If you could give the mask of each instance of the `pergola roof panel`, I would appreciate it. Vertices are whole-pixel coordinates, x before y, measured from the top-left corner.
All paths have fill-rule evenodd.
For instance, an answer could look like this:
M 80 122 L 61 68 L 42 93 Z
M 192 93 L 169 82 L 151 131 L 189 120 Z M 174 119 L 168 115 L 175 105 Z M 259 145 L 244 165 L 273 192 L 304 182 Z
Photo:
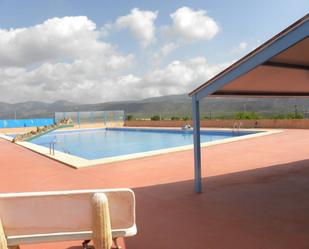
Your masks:
M 309 96 L 309 70 L 295 69 L 286 67 L 286 68 L 271 66 L 261 65 L 226 85 L 219 90 L 213 93 L 213 95 L 229 95 L 233 96 L 237 95 L 244 96 L 280 96 Z
M 249 96 L 272 97 L 288 96 L 292 97 L 309 96 L 309 14 L 308 14 L 254 50 L 208 81 L 199 87 L 192 91 L 189 95 L 194 97 L 198 100 L 206 96 L 216 96 L 220 95 L 229 96 Z
M 304 65 L 309 66 L 309 39 L 307 36 L 307 38 L 303 40 L 274 57 L 269 61 L 291 64 L 302 65 Z

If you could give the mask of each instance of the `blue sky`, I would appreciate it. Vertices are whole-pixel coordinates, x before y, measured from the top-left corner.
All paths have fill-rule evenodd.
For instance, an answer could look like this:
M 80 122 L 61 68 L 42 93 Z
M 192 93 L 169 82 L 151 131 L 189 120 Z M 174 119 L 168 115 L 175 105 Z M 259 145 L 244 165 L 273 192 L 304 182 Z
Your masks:
M 128 99 L 135 99 L 168 94 L 185 93 L 200 84 L 235 60 L 242 56 L 290 24 L 309 12 L 309 0 L 247 1 L 121 1 L 43 0 L 14 1 L 0 0 L 0 35 L 0 74 L 6 83 L 0 83 L 1 92 L 8 91 L 9 86 L 15 85 L 20 91 L 0 96 L 4 101 L 16 102 L 13 96 L 20 96 L 21 100 L 37 100 L 54 101 L 60 99 L 68 99 L 73 101 L 94 102 Z M 178 25 L 186 16 L 198 18 L 209 32 L 197 30 L 193 33 L 184 29 L 180 30 Z M 54 35 L 52 26 L 66 27 L 64 32 L 69 32 L 71 21 L 79 25 L 77 33 L 65 38 L 57 31 Z M 88 19 L 72 19 L 68 21 L 65 17 L 77 17 L 82 15 Z M 145 26 L 143 18 L 135 19 L 140 15 L 145 15 L 149 22 Z M 47 20 L 54 20 L 55 16 L 59 18 L 55 22 L 46 23 Z M 213 22 L 212 26 L 206 26 L 208 21 Z M 69 41 L 76 44 L 70 48 Z M 177 85 L 178 78 L 184 82 Z M 103 92 L 110 88 L 109 94 Z M 37 93 L 33 95 L 33 88 Z M 137 12 L 131 11 L 137 8 Z M 87 30 L 83 34 L 82 29 Z

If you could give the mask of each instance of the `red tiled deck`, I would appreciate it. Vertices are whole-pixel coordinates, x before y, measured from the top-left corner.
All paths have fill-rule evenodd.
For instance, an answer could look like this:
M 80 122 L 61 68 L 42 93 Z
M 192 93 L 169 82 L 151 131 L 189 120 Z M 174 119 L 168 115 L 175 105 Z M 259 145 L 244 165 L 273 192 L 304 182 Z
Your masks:
M 0 192 L 15 192 L 116 187 L 130 187 L 135 190 L 137 201 L 137 217 L 138 235 L 122 242 L 125 248 L 133 249 L 184 248 L 205 249 L 246 248 L 255 249 L 300 249 L 309 248 L 309 130 L 287 130 L 282 133 L 246 140 L 204 148 L 202 157 L 204 190 L 203 194 L 194 194 L 193 189 L 193 162 L 192 151 L 181 152 L 76 170 L 6 141 L 0 139 Z M 23 246 L 23 248 L 79 248 L 80 242 L 66 242 L 31 246 Z

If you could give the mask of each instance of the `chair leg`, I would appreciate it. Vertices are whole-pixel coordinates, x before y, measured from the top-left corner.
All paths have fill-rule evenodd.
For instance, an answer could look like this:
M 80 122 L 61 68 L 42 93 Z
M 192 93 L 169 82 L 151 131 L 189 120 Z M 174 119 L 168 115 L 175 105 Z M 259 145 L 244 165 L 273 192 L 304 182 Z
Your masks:
M 82 244 L 83 249 L 88 249 L 89 248 L 88 245 L 91 240 L 84 240 Z
M 93 240 L 95 249 L 111 249 L 112 245 L 112 236 L 110 219 L 108 203 L 108 199 L 104 193 L 96 193 L 93 195 L 92 202 L 92 222 Z
M 113 239 L 113 240 L 115 247 L 112 248 L 114 249 L 121 249 L 121 248 L 118 244 L 118 240 L 117 242 L 118 237 L 114 238 Z
M 0 249 L 8 249 L 6 237 L 4 231 L 2 224 L 1 218 L 0 220 Z

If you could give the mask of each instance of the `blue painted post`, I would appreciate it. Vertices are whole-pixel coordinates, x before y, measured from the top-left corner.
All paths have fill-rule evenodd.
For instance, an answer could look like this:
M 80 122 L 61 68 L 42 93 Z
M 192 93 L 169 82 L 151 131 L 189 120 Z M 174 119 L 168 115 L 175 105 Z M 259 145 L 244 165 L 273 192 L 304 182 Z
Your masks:
M 200 137 L 200 117 L 199 106 L 199 102 L 196 98 L 196 95 L 192 95 L 192 112 L 193 128 L 194 148 L 194 172 L 195 188 L 195 192 L 197 193 L 201 193 L 202 191 L 201 167 L 201 158 Z

